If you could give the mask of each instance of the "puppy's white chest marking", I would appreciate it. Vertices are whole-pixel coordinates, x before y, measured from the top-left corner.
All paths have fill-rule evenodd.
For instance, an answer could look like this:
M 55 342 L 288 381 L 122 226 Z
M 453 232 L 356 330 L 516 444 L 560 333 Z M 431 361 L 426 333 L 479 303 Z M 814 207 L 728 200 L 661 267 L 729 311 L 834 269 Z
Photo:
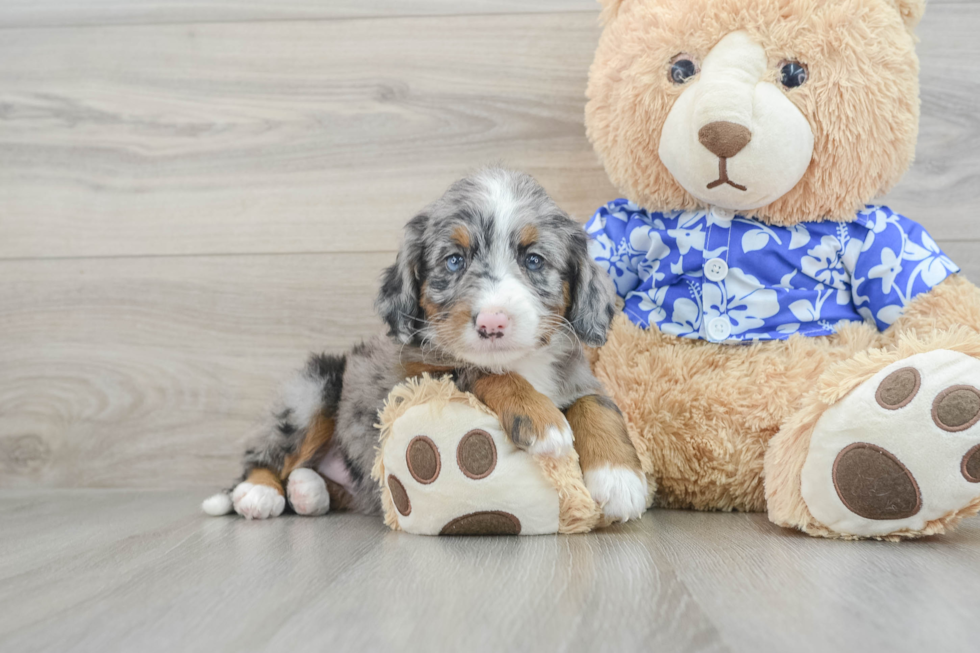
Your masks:
M 543 394 L 557 404 L 559 399 L 558 394 L 558 384 L 555 376 L 553 364 L 556 359 L 555 355 L 546 349 L 534 353 L 510 365 L 510 371 L 520 375 L 530 383 L 539 392 Z

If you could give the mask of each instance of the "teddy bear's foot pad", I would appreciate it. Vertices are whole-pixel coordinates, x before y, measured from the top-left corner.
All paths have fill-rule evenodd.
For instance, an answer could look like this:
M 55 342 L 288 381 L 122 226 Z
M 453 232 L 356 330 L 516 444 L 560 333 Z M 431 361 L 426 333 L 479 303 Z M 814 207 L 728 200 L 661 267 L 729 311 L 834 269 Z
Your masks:
M 504 511 L 482 511 L 462 516 L 454 519 L 441 529 L 440 535 L 519 535 L 521 531 L 521 523 L 517 517 Z
M 559 495 L 530 454 L 515 447 L 500 427 L 497 417 L 461 403 L 423 404 L 408 409 L 394 424 L 383 454 L 384 482 L 400 528 L 411 533 L 435 535 L 506 535 L 556 533 L 559 527 Z
M 825 412 L 814 429 L 801 479 L 802 496 L 815 519 L 842 535 L 874 537 L 921 532 L 930 523 L 976 507 L 980 493 L 980 375 L 980 361 L 959 352 L 940 350 L 913 356 L 886 367 Z

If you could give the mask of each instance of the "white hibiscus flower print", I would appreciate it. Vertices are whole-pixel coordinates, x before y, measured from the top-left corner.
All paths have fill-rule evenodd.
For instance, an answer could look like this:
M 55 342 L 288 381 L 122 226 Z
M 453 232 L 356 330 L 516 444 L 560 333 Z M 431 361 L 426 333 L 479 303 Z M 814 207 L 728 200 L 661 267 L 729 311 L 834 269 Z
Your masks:
M 629 246 L 631 266 L 636 269 L 640 280 L 647 280 L 652 276 L 655 283 L 665 278 L 665 273 L 659 271 L 661 260 L 669 255 L 671 251 L 669 246 L 664 243 L 659 233 L 653 229 L 640 228 L 632 231 L 629 235 Z
M 667 312 L 663 305 L 668 287 L 665 286 L 656 290 L 643 294 L 638 307 L 642 313 L 647 314 L 647 324 L 658 324 L 667 318 Z
M 702 319 L 702 311 L 700 306 L 692 300 L 684 298 L 679 298 L 673 302 L 673 310 L 670 322 L 664 322 L 659 326 L 662 332 L 681 337 L 698 337 Z
M 820 283 L 835 287 L 843 287 L 842 280 L 846 274 L 841 264 L 839 255 L 841 250 L 840 240 L 831 235 L 824 235 L 819 244 L 809 250 L 801 260 L 801 266 L 802 272 Z
M 789 228 L 791 232 L 791 239 L 789 247 L 789 250 L 794 250 L 809 244 L 811 237 L 805 225 L 801 224 L 797 224 Z
M 688 254 L 691 249 L 698 251 L 703 251 L 705 243 L 706 232 L 703 231 L 700 226 L 693 228 L 667 230 L 667 234 L 676 240 L 677 247 L 682 256 Z
M 906 241 L 903 254 L 905 260 L 922 261 L 915 269 L 921 276 L 922 280 L 931 287 L 945 279 L 951 272 L 955 272 L 959 269 L 948 257 L 944 255 L 935 242 L 924 230 L 921 234 L 921 245 L 915 244 L 910 237 Z
M 755 277 L 738 268 L 731 268 L 724 281 L 716 284 L 705 284 L 703 298 L 705 310 L 712 314 L 727 315 L 732 325 L 732 334 L 737 335 L 765 326 L 765 320 L 779 313 L 779 304 L 777 292 L 771 288 L 767 288 Z
M 897 275 L 902 271 L 901 260 L 894 251 L 887 247 L 882 249 L 881 254 L 881 263 L 871 268 L 868 274 L 868 278 L 873 279 L 881 279 L 882 289 L 885 294 L 891 293 Z

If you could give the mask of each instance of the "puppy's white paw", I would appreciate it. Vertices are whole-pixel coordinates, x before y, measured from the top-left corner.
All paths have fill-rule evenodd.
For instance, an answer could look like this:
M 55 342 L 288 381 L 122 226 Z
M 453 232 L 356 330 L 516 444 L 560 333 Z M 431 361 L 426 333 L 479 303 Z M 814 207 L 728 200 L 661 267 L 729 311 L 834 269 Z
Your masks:
M 232 492 L 232 502 L 236 512 L 247 519 L 263 519 L 280 516 L 285 507 L 285 498 L 273 488 L 263 485 L 257 485 L 243 481 Z
M 213 516 L 220 516 L 228 514 L 233 511 L 233 507 L 231 498 L 227 492 L 222 492 L 211 496 L 203 501 L 201 506 L 203 511 L 207 514 Z
M 528 449 L 529 453 L 536 455 L 540 455 L 552 457 L 560 457 L 566 455 L 571 451 L 573 444 L 573 433 L 567 421 L 563 419 L 561 425 L 557 427 L 553 426 L 548 427 L 544 438 L 537 439 Z
M 288 478 L 287 491 L 289 502 L 295 512 L 300 515 L 317 516 L 327 513 L 330 507 L 330 499 L 324 479 L 314 470 L 306 468 L 300 468 L 293 471 Z
M 648 487 L 645 475 L 625 467 L 605 465 L 605 466 L 588 470 L 584 474 L 584 481 L 592 497 L 599 505 L 605 517 L 613 521 L 627 521 L 632 518 L 640 518 L 645 511 Z

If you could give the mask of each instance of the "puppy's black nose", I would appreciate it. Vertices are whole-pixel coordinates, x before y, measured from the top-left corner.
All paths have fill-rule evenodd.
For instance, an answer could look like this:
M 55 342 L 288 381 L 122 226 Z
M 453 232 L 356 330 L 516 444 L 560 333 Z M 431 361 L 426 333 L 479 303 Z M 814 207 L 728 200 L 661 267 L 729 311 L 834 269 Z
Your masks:
M 741 125 L 726 121 L 716 121 L 706 125 L 699 130 L 699 140 L 701 144 L 718 157 L 724 159 L 733 157 L 746 147 L 751 140 L 751 130 Z

